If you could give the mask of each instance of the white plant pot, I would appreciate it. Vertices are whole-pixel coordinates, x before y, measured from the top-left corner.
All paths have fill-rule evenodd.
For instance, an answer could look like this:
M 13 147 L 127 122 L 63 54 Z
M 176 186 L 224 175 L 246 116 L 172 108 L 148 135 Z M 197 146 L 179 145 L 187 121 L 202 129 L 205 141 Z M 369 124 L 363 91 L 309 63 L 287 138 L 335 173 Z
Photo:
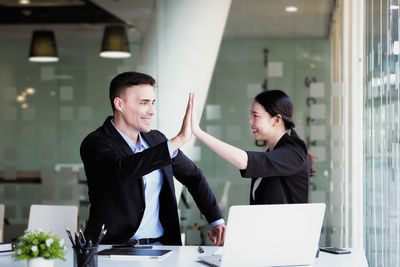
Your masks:
M 27 263 L 27 267 L 53 267 L 54 265 L 54 260 L 51 260 L 45 259 L 41 257 L 36 257 L 38 258 L 33 258 L 28 260 Z

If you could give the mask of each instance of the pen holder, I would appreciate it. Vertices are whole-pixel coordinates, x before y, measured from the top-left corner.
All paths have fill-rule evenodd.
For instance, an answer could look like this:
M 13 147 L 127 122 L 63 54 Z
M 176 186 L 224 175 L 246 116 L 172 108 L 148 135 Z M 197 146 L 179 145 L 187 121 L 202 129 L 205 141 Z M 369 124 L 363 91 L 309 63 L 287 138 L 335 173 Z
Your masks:
M 74 267 L 98 267 L 98 258 L 97 256 L 98 246 L 89 246 L 81 249 L 77 248 L 73 248 L 74 252 L 73 251 L 74 257 Z

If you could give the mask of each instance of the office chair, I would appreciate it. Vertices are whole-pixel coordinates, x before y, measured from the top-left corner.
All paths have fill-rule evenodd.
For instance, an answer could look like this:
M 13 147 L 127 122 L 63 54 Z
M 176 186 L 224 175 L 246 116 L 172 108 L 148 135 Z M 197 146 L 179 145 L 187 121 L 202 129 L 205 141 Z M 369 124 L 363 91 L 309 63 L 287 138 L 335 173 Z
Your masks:
M 47 232 L 52 232 L 52 234 L 56 234 L 59 238 L 64 240 L 67 244 L 68 237 L 66 233 L 65 228 L 67 227 L 73 232 L 77 231 L 78 223 L 78 206 L 50 205 L 32 205 L 30 209 L 28 228 L 30 230 L 37 230 L 41 229 Z
M 4 234 L 3 236 L 4 230 L 4 226 L 5 210 L 5 206 L 4 204 L 0 204 L 0 243 L 2 243 L 4 238 Z

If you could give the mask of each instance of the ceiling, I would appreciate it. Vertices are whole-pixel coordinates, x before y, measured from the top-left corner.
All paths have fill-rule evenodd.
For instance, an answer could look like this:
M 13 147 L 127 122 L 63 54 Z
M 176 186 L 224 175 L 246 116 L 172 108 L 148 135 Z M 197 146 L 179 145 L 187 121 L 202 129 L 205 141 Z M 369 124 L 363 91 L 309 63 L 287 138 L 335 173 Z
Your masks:
M 299 37 L 327 37 L 328 35 L 330 21 L 335 1 L 333 0 L 232 0 L 231 7 L 225 31 L 225 38 L 276 38 Z M 294 13 L 289 13 L 284 10 L 288 6 L 294 6 L 298 7 L 298 12 Z
M 156 0 L 31 0 L 31 4 L 23 6 L 18 5 L 18 0 L 0 0 L 0 39 L 25 39 L 33 30 L 41 28 L 57 30 L 57 39 L 69 38 L 81 33 L 84 38 L 99 38 L 105 25 L 120 23 L 127 23 L 129 27 L 129 40 L 140 40 L 147 29 L 154 9 Z M 327 37 L 333 8 L 336 0 L 232 0 L 231 6 L 225 30 L 224 38 L 228 39 L 251 38 L 276 38 L 299 37 Z M 290 5 L 298 6 L 298 13 L 288 13 L 283 9 Z
M 56 23 L 60 24 L 65 23 L 122 23 L 124 22 L 117 17 L 112 15 L 100 7 L 89 1 L 77 0 L 31 0 L 32 2 L 28 5 L 21 5 L 15 0 L 0 0 L 0 24 L 51 24 Z

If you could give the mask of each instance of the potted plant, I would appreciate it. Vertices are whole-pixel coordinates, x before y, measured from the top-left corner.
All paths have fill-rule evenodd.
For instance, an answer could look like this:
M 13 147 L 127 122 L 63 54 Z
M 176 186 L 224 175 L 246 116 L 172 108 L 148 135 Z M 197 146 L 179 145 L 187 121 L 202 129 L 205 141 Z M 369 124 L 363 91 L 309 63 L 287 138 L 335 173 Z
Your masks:
M 66 247 L 64 244 L 64 240 L 59 238 L 55 235 L 51 235 L 51 232 L 47 233 L 41 230 L 36 230 L 32 231 L 26 231 L 25 234 L 18 239 L 20 241 L 16 244 L 13 256 L 13 260 L 27 260 L 28 267 L 53 267 L 55 259 L 59 259 L 65 261 L 65 257 Z

